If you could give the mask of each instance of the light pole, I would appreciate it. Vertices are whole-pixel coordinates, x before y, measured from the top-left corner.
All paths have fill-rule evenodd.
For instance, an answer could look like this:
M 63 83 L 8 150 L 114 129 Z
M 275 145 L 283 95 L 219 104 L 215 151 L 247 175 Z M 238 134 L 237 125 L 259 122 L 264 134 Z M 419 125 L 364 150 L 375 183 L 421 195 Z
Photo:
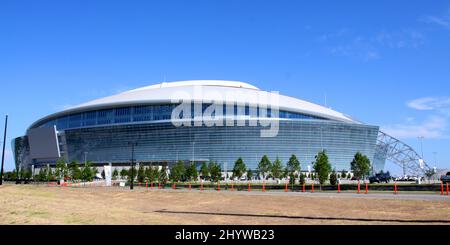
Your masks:
M 128 142 L 128 146 L 129 144 L 131 147 L 131 175 L 130 180 L 131 178 L 130 186 L 130 190 L 133 190 L 134 186 L 134 150 L 136 145 L 137 147 L 137 142 Z
M 437 166 L 437 152 L 433 152 L 434 158 L 434 166 Z
M 434 164 L 433 173 L 436 174 L 437 159 L 437 152 L 433 152 L 434 158 Z
M 321 146 L 322 152 L 324 150 L 323 145 L 323 131 L 322 126 L 320 126 L 321 136 Z
M 192 161 L 195 165 L 195 141 L 193 141 L 193 145 L 191 146 L 193 146 L 192 153 Z
M 224 166 L 225 178 L 226 183 L 228 178 L 227 169 L 227 162 L 224 162 Z
M 173 148 L 176 153 L 176 161 L 177 163 L 179 159 L 178 154 L 178 150 L 174 144 Z
M 85 162 L 84 160 L 86 166 L 87 162 L 87 156 L 88 152 L 84 152 L 84 156 Z
M 4 138 L 3 142 L 2 157 L 1 167 L 0 176 L 0 185 L 2 185 L 3 181 L 4 168 L 5 152 L 6 137 L 7 133 L 8 119 L 8 115 L 6 115 L 5 121 Z

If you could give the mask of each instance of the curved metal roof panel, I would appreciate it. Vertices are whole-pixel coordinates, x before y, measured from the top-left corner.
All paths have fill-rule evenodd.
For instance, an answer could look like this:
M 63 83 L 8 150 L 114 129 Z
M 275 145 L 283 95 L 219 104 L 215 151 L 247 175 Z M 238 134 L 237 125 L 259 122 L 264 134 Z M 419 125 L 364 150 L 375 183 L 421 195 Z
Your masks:
M 275 92 L 271 92 L 263 91 L 252 85 L 246 83 L 233 81 L 205 80 L 197 80 L 195 81 L 185 81 L 157 84 L 128 91 L 118 94 L 94 100 L 53 114 L 43 118 L 34 123 L 30 128 L 32 128 L 46 121 L 57 117 L 79 112 L 110 108 L 114 107 L 144 104 L 154 104 L 177 103 L 179 99 L 189 99 L 196 102 L 220 101 L 240 104 L 257 105 L 264 105 L 278 104 L 278 109 L 310 115 L 343 122 L 355 123 L 359 122 L 339 112 L 323 106 L 303 100 L 283 95 L 279 95 Z M 276 101 L 269 99 L 277 97 Z

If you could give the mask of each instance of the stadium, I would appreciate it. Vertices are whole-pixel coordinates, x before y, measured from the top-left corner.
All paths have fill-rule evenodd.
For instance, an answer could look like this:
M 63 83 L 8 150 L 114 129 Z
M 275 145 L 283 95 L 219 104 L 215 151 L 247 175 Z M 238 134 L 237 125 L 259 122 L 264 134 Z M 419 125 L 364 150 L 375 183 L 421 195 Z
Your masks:
M 132 159 L 140 164 L 158 166 L 171 166 L 179 161 L 200 165 L 205 162 L 215 161 L 221 165 L 223 171 L 230 172 L 236 159 L 241 157 L 249 168 L 255 170 L 262 156 L 267 155 L 272 161 L 278 158 L 285 164 L 293 153 L 300 159 L 302 171 L 308 171 L 317 153 L 322 150 L 326 150 L 332 167 L 338 171 L 350 170 L 350 163 L 357 151 L 365 155 L 372 161 L 372 171 L 377 172 L 384 169 L 386 159 L 392 160 L 411 173 L 423 172 L 423 162 L 411 147 L 379 131 L 379 127 L 360 122 L 344 114 L 323 106 L 303 100 L 261 90 L 254 86 L 243 82 L 207 80 L 162 83 L 132 90 L 108 97 L 99 99 L 52 114 L 38 120 L 27 129 L 25 136 L 15 138 L 12 143 L 17 169 L 25 168 L 32 169 L 54 164 L 61 156 L 69 162 L 74 161 L 83 162 L 90 161 L 97 166 L 110 165 L 117 167 L 129 167 Z

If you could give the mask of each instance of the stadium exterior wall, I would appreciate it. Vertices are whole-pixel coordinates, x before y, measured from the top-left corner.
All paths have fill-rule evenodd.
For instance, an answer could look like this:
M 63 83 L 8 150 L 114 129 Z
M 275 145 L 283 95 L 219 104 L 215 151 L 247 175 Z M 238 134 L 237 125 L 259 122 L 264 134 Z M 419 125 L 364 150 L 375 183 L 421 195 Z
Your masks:
M 302 170 L 306 171 L 316 155 L 320 150 L 325 149 L 328 153 L 330 162 L 337 171 L 350 170 L 350 163 L 356 152 L 360 152 L 368 156 L 373 163 L 374 158 L 376 140 L 379 128 L 375 126 L 320 120 L 303 120 L 280 120 L 279 132 L 277 136 L 272 138 L 260 138 L 261 127 L 248 126 L 238 127 L 186 127 L 176 128 L 170 122 L 137 124 L 71 129 L 61 132 L 59 137 L 61 142 L 66 142 L 61 146 L 66 152 L 67 161 L 76 160 L 80 162 L 87 160 L 100 164 L 112 163 L 129 165 L 131 157 L 131 151 L 128 143 L 136 140 L 135 156 L 136 162 L 149 163 L 165 163 L 169 166 L 178 160 L 189 161 L 193 159 L 199 164 L 206 161 L 217 161 L 230 172 L 237 158 L 242 157 L 248 168 L 255 170 L 259 161 L 263 155 L 268 155 L 272 161 L 278 157 L 285 164 L 292 154 L 296 154 L 302 165 Z M 15 140 L 16 146 L 17 163 L 24 163 L 24 166 L 47 164 L 49 160 L 39 161 L 31 161 L 26 137 L 22 137 Z M 373 170 L 382 170 L 384 166 L 378 165 Z
M 356 153 L 360 152 L 368 156 L 373 164 L 373 171 L 384 170 L 384 160 L 375 155 L 379 127 L 362 123 L 344 114 L 317 104 L 272 92 L 265 92 L 252 85 L 240 82 L 213 80 L 197 80 L 157 84 L 102 98 L 41 118 L 30 126 L 25 136 L 16 138 L 12 142 L 17 169 L 56 164 L 55 154 L 45 155 L 56 151 L 43 151 L 36 154 L 36 149 L 57 149 L 57 156 L 63 156 L 68 161 L 92 161 L 100 166 L 111 163 L 116 166 L 129 166 L 131 159 L 130 142 L 136 142 L 135 153 L 135 160 L 140 163 L 157 165 L 170 165 L 179 160 L 187 162 L 194 161 L 198 164 L 210 161 L 216 161 L 222 165 L 222 169 L 231 170 L 237 158 L 242 157 L 248 168 L 255 170 L 262 156 L 267 154 L 272 161 L 278 158 L 285 164 L 293 153 L 298 156 L 303 171 L 307 171 L 317 153 L 323 149 L 328 153 L 330 162 L 337 171 L 350 170 L 350 163 Z M 201 125 L 182 126 L 176 125 L 179 115 L 183 115 L 183 120 L 202 121 Z M 37 132 L 48 132 L 53 132 L 52 138 L 34 138 Z M 224 125 L 205 125 L 212 118 L 225 121 Z M 272 132 L 277 132 L 268 138 L 261 135 L 269 128 Z M 180 114 L 177 109 L 180 105 L 192 105 Z M 46 145 L 30 148 L 35 142 L 47 142 Z M 48 157 L 33 160 L 30 156 Z M 223 103 L 223 107 L 214 107 L 218 102 Z M 228 125 L 229 117 L 234 121 L 232 125 Z M 53 127 L 54 131 L 43 128 Z M 212 117 L 205 116 L 208 111 Z M 189 97 L 188 104 L 184 99 Z M 211 114 L 211 107 L 215 108 Z

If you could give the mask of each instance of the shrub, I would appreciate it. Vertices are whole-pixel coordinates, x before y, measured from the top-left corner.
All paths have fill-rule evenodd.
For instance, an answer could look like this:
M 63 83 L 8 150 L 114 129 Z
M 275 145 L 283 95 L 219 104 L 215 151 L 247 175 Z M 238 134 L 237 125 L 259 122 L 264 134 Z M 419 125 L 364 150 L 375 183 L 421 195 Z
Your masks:
M 119 174 L 118 170 L 116 169 L 115 168 L 112 174 L 112 179 L 115 180 L 118 178 Z
M 120 172 L 120 177 L 123 179 L 127 179 L 129 174 L 128 175 L 128 170 L 126 169 L 122 169 Z
M 337 184 L 337 175 L 335 171 L 333 170 L 331 174 L 330 173 L 330 177 L 329 181 L 330 179 L 330 184 L 334 186 Z
M 301 173 L 300 176 L 300 183 L 301 185 L 305 184 L 306 180 L 305 182 L 305 174 Z

